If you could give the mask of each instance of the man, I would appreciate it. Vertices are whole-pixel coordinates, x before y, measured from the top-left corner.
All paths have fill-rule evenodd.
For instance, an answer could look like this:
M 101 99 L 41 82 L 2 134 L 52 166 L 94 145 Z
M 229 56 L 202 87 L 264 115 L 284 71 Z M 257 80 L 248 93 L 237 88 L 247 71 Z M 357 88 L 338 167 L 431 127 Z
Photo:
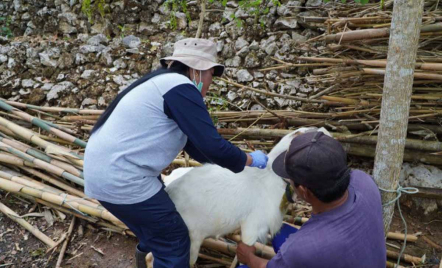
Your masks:
M 293 139 L 288 150 L 276 158 L 273 164 L 273 169 L 275 173 L 289 181 L 298 196 L 312 205 L 312 215 L 310 220 L 302 226 L 300 230 L 289 236 L 275 257 L 269 261 L 258 257 L 254 255 L 255 248 L 240 243 L 237 251 L 239 261 L 246 264 L 251 268 L 314 268 L 318 267 L 353 268 L 384 268 L 386 261 L 386 252 L 382 213 L 381 196 L 375 183 L 369 175 L 359 170 L 348 170 L 346 154 L 339 142 L 321 132 L 311 132 L 299 136 Z

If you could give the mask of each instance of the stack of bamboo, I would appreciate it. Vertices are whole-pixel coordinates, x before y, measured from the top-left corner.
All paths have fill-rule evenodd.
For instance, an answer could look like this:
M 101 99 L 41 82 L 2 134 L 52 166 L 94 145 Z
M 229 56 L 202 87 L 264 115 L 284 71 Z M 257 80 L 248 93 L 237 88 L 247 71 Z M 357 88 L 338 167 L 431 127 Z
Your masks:
M 103 111 L 93 110 L 84 110 L 65 108 L 41 107 L 0 100 L 0 107 L 4 110 L 0 119 L 0 190 L 5 191 L 58 211 L 69 214 L 95 224 L 106 230 L 133 236 L 131 231 L 96 201 L 85 196 L 83 192 L 83 152 L 86 144 L 84 137 L 97 117 Z M 235 243 L 241 238 L 234 234 L 222 239 L 207 239 L 204 243 L 200 258 L 200 264 L 210 263 L 209 267 L 230 267 L 236 252 Z M 56 242 L 22 219 L 11 209 L 0 203 L 0 211 L 30 231 L 52 249 L 60 245 L 64 242 L 61 257 L 66 249 L 68 233 Z M 245 133 L 250 136 L 273 139 L 286 134 L 287 130 L 265 130 L 243 129 L 233 130 L 226 129 L 219 131 L 226 137 Z M 308 205 L 288 206 L 286 221 L 291 224 L 302 225 L 308 219 L 311 209 Z M 257 243 L 258 255 L 270 259 L 275 253 L 270 246 Z M 251 140 L 248 146 L 258 146 L 270 149 L 273 141 L 257 141 Z M 184 165 L 197 165 L 198 163 L 184 159 L 177 159 L 174 163 Z M 390 233 L 391 239 L 403 239 L 403 235 L 398 237 Z M 285 111 L 275 111 L 280 115 L 286 116 Z M 405 261 L 417 259 L 407 255 Z M 220 118 L 227 115 L 219 113 Z M 408 239 L 417 239 L 410 235 Z M 232 141 L 237 144 L 243 141 Z M 234 113 L 230 116 L 240 116 Z M 392 256 L 398 253 L 392 252 Z M 218 266 L 213 266 L 215 262 Z

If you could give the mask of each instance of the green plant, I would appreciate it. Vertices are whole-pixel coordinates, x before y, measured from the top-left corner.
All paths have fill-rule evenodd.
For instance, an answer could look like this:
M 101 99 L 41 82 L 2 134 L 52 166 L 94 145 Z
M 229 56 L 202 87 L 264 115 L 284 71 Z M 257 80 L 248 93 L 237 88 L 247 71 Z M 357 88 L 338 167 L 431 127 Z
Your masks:
M 170 12 L 170 18 L 169 20 L 170 28 L 174 30 L 177 28 L 177 21 L 176 14 L 180 9 L 186 16 L 186 18 L 190 24 L 191 20 L 190 14 L 187 7 L 187 3 L 186 0 L 166 0 L 165 5 L 165 6 Z
M 0 26 L 0 36 L 3 36 L 9 38 L 13 36 L 12 32 L 10 28 L 10 25 L 12 21 L 11 17 L 10 16 L 8 17 L 0 17 L 0 22 L 4 23 L 4 25 L 2 26 Z
M 123 25 L 119 25 L 117 26 L 120 30 L 120 37 L 123 38 L 125 37 L 126 27 Z
M 93 21 L 93 15 L 94 15 L 96 11 L 101 17 L 102 19 L 105 15 L 105 0 L 96 0 L 93 6 L 91 3 L 92 0 L 83 0 L 81 10 L 87 17 L 90 23 L 94 22 Z
M 255 22 L 257 25 L 258 21 L 262 28 L 266 27 L 265 26 L 264 20 L 262 16 L 263 15 L 267 15 L 270 11 L 269 7 L 266 7 L 266 0 L 240 0 L 239 3 L 239 7 L 247 13 L 255 18 Z M 231 17 L 236 23 L 238 28 L 242 27 L 244 23 L 242 19 L 236 17 L 235 14 L 232 14 Z M 279 0 L 271 0 L 274 5 L 276 6 L 280 6 L 281 4 Z M 223 5 L 225 4 L 224 0 L 223 1 Z

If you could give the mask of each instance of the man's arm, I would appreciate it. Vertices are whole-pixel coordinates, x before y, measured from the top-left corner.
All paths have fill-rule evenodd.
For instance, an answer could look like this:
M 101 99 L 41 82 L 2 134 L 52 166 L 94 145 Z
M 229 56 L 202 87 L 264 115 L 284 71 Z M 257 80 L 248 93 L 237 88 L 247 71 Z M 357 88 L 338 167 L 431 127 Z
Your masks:
M 270 261 L 256 256 L 255 254 L 256 248 L 252 246 L 249 246 L 241 242 L 238 244 L 237 251 L 238 261 L 247 265 L 251 268 L 266 268 L 267 264 Z

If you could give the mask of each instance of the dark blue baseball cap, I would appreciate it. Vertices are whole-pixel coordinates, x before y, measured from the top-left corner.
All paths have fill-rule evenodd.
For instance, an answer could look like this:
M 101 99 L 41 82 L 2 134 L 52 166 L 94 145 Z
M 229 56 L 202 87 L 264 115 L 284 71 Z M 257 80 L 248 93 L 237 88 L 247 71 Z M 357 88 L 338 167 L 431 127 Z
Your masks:
M 336 140 L 324 134 L 323 132 L 318 131 L 303 134 L 296 137 L 292 140 L 288 150 L 279 155 L 274 161 L 272 167 L 273 171 L 279 176 L 289 179 L 296 183 L 312 189 L 319 189 L 334 186 L 349 175 L 350 170 L 347 166 L 347 155 L 341 144 Z

